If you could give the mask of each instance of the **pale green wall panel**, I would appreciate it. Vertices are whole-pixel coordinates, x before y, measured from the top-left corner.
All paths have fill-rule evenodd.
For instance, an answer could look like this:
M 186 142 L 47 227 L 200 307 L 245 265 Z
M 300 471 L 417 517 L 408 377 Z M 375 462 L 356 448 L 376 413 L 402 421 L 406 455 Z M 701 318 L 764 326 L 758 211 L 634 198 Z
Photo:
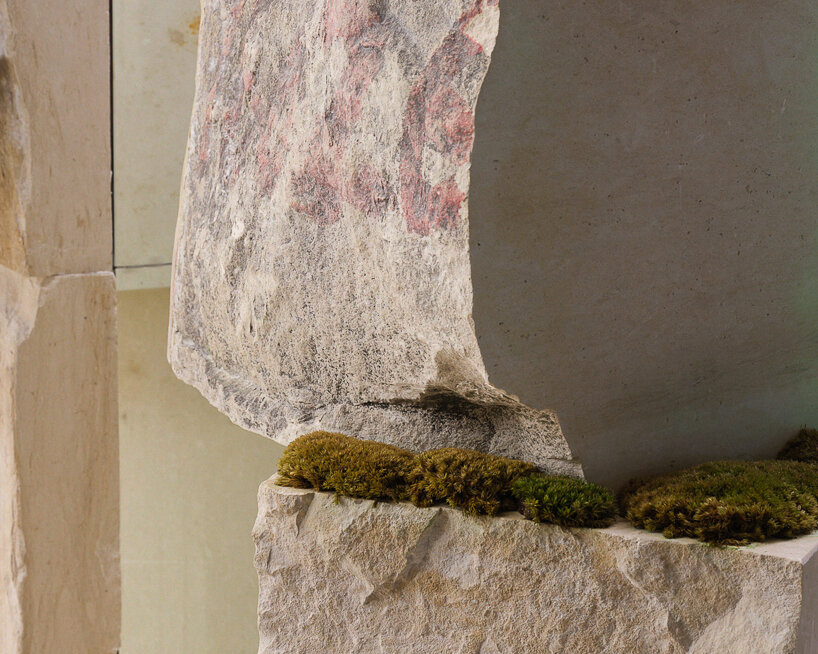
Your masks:
M 256 608 L 257 588 L 251 533 L 257 508 L 256 495 L 259 484 L 273 474 L 282 447 L 270 440 L 238 428 L 206 402 L 196 390 L 175 378 L 165 358 L 168 290 L 119 292 L 119 390 L 121 461 L 121 546 L 123 589 L 123 654 L 251 654 L 257 650 Z

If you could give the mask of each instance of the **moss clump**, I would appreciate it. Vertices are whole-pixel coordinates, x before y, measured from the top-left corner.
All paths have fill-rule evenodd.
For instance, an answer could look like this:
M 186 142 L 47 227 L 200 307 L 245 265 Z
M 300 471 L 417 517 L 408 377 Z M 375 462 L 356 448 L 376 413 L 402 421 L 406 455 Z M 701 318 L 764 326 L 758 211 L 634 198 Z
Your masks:
M 791 460 L 804 462 L 818 464 L 818 430 L 814 429 L 802 428 L 796 437 L 789 441 L 776 457 L 781 460 Z
M 814 531 L 818 526 L 818 466 L 794 461 L 724 461 L 704 464 L 672 474 L 630 483 L 620 496 L 620 503 L 624 514 L 637 527 L 660 532 L 670 538 L 686 536 L 717 545 L 742 545 L 772 537 L 791 538 Z
M 446 503 L 471 515 L 494 515 L 505 510 L 521 509 L 526 516 L 539 522 L 551 522 L 565 526 L 606 526 L 613 521 L 615 503 L 610 492 L 598 486 L 567 477 L 549 477 L 538 473 L 534 464 L 460 448 L 442 448 L 415 455 L 404 449 L 372 441 L 361 440 L 341 434 L 319 431 L 299 437 L 286 448 L 278 464 L 278 485 L 332 491 L 340 495 L 376 500 L 410 500 L 418 506 Z
M 417 455 L 411 477 L 410 499 L 416 506 L 428 506 L 442 501 L 471 515 L 485 514 L 494 515 L 502 511 L 517 508 L 511 492 L 512 484 L 521 476 L 536 472 L 536 467 L 526 462 L 500 457 L 471 450 L 455 448 L 441 448 Z
M 278 485 L 323 490 L 331 490 L 341 495 L 375 500 L 388 499 L 398 501 L 407 499 L 407 478 L 412 469 L 414 454 L 398 447 L 372 441 L 361 440 L 342 434 L 318 431 L 300 437 L 287 446 L 278 464 Z
M 519 501 L 520 510 L 526 518 L 539 522 L 553 523 L 565 527 L 608 527 L 616 520 L 616 503 L 613 494 L 606 488 L 578 479 L 562 476 L 551 476 L 537 474 L 519 478 L 513 485 L 513 495 Z

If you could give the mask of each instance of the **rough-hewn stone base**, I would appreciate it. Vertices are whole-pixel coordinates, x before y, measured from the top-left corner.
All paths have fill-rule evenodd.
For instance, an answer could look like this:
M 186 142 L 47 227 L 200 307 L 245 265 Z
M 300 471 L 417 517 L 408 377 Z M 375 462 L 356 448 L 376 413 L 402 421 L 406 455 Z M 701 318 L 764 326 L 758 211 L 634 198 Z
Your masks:
M 818 651 L 815 617 L 818 607 L 818 534 L 791 541 L 737 549 L 715 549 L 685 539 L 669 540 L 620 523 L 606 530 L 567 529 L 525 521 L 516 513 L 497 518 L 471 518 L 447 508 L 420 509 L 410 505 L 335 498 L 329 494 L 277 487 L 271 479 L 259 488 L 259 514 L 254 531 L 260 587 L 259 611 L 260 653 L 464 653 L 657 654 L 664 653 L 731 654 L 805 653 Z

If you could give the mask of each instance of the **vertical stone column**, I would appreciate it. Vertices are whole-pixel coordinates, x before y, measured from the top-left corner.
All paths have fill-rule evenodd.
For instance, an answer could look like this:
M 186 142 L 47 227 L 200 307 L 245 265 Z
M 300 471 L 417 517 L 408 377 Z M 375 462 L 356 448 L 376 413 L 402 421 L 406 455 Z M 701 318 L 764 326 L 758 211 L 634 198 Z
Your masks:
M 90 654 L 115 652 L 119 642 L 120 609 L 115 293 L 111 237 L 108 1 L 80 0 L 71 3 L 0 0 L 0 654 Z

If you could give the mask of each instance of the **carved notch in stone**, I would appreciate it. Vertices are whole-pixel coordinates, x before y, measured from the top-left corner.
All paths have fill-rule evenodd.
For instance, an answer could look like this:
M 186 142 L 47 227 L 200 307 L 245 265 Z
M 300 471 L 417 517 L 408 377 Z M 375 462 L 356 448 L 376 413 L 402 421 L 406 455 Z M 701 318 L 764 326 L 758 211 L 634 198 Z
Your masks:
M 467 215 L 470 157 L 474 134 L 474 110 L 498 31 L 499 0 L 365 0 L 205 0 L 194 106 L 175 249 L 169 355 L 174 371 L 238 424 L 284 443 L 318 426 L 420 449 L 452 444 L 527 459 L 549 470 L 581 475 L 552 412 L 533 410 L 489 383 L 474 332 Z

